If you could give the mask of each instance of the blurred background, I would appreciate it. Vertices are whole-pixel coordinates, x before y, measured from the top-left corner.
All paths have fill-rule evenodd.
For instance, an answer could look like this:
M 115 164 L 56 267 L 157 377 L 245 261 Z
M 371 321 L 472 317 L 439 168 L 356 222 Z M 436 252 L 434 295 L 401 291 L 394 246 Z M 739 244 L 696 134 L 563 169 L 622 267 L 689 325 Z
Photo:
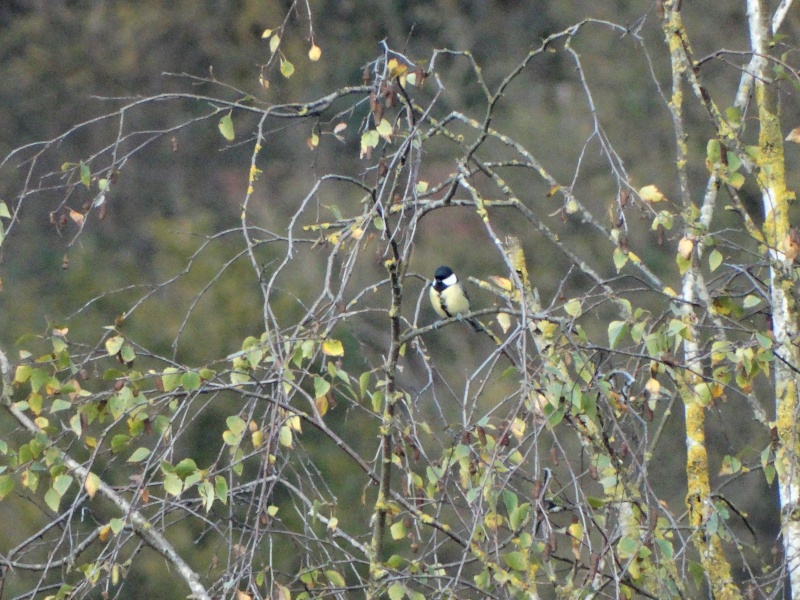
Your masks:
M 311 100 L 346 85 L 359 85 L 363 68 L 381 54 L 380 41 L 424 65 L 435 49 L 470 50 L 493 90 L 544 37 L 590 17 L 634 28 L 641 39 L 590 23 L 572 45 L 583 61 L 584 81 L 565 52 L 541 55 L 508 87 L 491 125 L 528 147 L 560 183 L 567 185 L 602 219 L 617 192 L 617 183 L 599 149 L 587 88 L 602 127 L 601 136 L 614 148 L 634 187 L 655 183 L 669 198 L 677 198 L 673 132 L 664 97 L 670 94 L 670 67 L 654 3 L 646 1 L 590 0 L 559 2 L 512 0 L 433 0 L 425 2 L 311 1 L 311 22 L 302 4 L 264 0 L 152 0 L 147 2 L 87 0 L 5 0 L 0 9 L 0 157 L 22 147 L 0 168 L 0 199 L 15 205 L 22 188 L 45 188 L 23 200 L 20 222 L 1 248 L 0 344 L 12 350 L 22 335 L 42 334 L 55 325 L 70 327 L 70 339 L 95 344 L 99 330 L 136 305 L 123 327 L 125 336 L 185 364 L 201 366 L 240 349 L 243 338 L 264 331 L 259 283 L 244 259 L 220 270 L 241 251 L 241 237 L 219 233 L 237 227 L 248 179 L 251 144 L 225 145 L 213 119 L 183 130 L 131 157 L 110 194 L 104 220 L 94 220 L 78 238 L 76 223 L 55 224 L 64 212 L 62 191 L 45 189 L 59 178 L 35 179 L 48 170 L 57 174 L 64 163 L 84 161 L 115 139 L 119 122 L 109 118 L 48 145 L 33 181 L 29 181 L 28 160 L 44 148 L 40 145 L 135 98 L 177 91 L 212 95 L 221 91 L 211 78 L 271 103 Z M 315 152 L 306 146 L 313 127 L 306 121 L 286 121 L 267 140 L 251 209 L 265 229 L 280 234 L 317 179 L 328 172 L 359 173 L 365 166 L 358 159 L 360 115 L 346 117 L 345 143 L 324 136 Z M 454 208 L 423 218 L 415 241 L 409 293 L 419 294 L 439 263 L 480 278 L 505 274 L 501 256 L 488 243 L 474 210 Z M 721 49 L 748 50 L 743 3 L 685 2 L 683 13 L 698 58 Z M 515 215 L 496 214 L 497 226 L 522 238 L 530 270 L 545 306 L 553 300 L 570 264 Z M 444 85 L 438 112 L 457 110 L 480 120 L 486 104 L 466 60 L 441 56 L 436 67 Z M 657 492 L 680 514 L 685 490 L 681 410 L 676 410 L 676 426 L 659 446 L 664 460 L 654 461 L 651 476 L 664 487 Z M 680 233 L 671 231 L 661 245 L 645 216 L 631 231 L 630 246 L 672 287 L 680 286 L 673 252 Z M 755 545 L 770 548 L 777 532 L 777 512 L 758 510 L 759 504 L 776 502 L 760 473 L 729 493 L 759 532 Z M 282 281 L 285 305 L 272 307 L 290 323 L 304 299 L 316 295 L 325 270 L 324 254 L 301 252 L 294 272 L 305 276 Z M 766 432 L 712 410 L 710 443 L 717 462 L 749 438 L 754 452 L 769 442 Z M 551 216 L 547 221 L 578 255 L 598 258 L 595 268 L 608 278 L 615 274 L 612 262 L 594 250 L 602 241 L 579 219 Z M 162 129 L 204 114 L 203 103 L 163 102 L 129 114 L 128 129 Z M 704 159 L 713 129 L 696 103 L 689 103 L 691 182 L 699 202 L 707 176 Z M 460 341 L 436 332 L 428 342 L 445 374 L 472 372 L 484 354 L 480 346 L 465 352 Z M 739 59 L 704 62 L 701 74 L 723 109 L 730 105 L 740 78 Z M 558 214 L 560 202 L 547 196 L 549 186 L 525 173 L 507 180 L 543 216 Z M 297 66 L 291 79 L 261 68 L 271 57 L 262 31 L 281 25 L 289 13 L 281 49 Z M 420 179 L 436 183 L 453 171 L 452 149 L 429 145 Z M 386 347 L 379 327 L 367 320 L 353 326 L 347 348 L 375 352 Z M 352 289 L 362 289 L 386 276 L 379 250 L 361 262 Z M 321 210 L 362 200 L 356 189 L 322 186 L 316 200 Z M 781 97 L 786 133 L 798 123 L 798 102 L 789 87 Z M 435 320 L 427 305 L 407 303 L 407 318 L 425 324 Z M 65 204 L 77 210 L 92 199 L 92 192 L 76 190 Z M 759 198 L 745 185 L 742 197 L 758 222 Z M 595 332 L 606 332 L 607 316 L 600 310 L 585 326 Z M 796 40 L 800 17 L 794 10 L 781 32 Z M 797 185 L 797 150 L 787 149 L 790 184 Z M 312 34 L 323 55 L 317 63 L 307 59 Z M 256 122 L 243 117 L 234 122 L 243 138 Z M 581 291 L 579 277 L 560 290 L 568 297 Z M 216 276 L 213 286 L 199 297 L 199 289 Z M 262 72 L 270 81 L 268 90 L 258 82 Z M 475 290 L 473 303 L 490 302 Z M 754 142 L 758 133 L 754 125 L 746 134 Z M 154 286 L 175 279 L 150 297 Z M 189 272 L 179 276 L 200 248 Z M 435 94 L 430 81 L 421 94 Z

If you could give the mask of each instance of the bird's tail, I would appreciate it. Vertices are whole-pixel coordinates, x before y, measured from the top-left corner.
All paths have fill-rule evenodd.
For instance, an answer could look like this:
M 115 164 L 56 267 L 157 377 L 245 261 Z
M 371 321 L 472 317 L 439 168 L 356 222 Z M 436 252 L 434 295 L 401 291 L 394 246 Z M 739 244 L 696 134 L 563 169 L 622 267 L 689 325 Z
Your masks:
M 485 327 L 476 319 L 472 318 L 465 319 L 475 332 L 485 332 L 489 333 Z

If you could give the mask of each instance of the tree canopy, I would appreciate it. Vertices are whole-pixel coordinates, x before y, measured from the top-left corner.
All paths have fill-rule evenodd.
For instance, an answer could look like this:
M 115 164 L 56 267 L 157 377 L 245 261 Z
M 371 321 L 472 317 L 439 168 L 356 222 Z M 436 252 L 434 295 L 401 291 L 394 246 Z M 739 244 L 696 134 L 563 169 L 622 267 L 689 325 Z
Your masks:
M 800 598 L 798 483 L 797 229 L 793 228 L 798 81 L 790 0 L 722 5 L 675 0 L 602 6 L 434 1 L 429 3 L 207 1 L 15 3 L 0 9 L 4 123 L 0 186 L 0 376 L 0 597 L 45 598 L 176 596 L 199 598 L 687 598 Z M 428 302 L 428 285 L 439 265 L 450 265 L 469 292 L 476 333 L 458 316 L 439 320 Z

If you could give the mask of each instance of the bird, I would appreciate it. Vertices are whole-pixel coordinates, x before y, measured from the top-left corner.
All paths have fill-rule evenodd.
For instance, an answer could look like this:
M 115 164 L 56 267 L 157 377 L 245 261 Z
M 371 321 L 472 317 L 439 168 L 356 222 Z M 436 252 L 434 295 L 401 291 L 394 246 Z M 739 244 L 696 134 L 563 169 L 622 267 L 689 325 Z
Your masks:
M 460 318 L 470 310 L 468 295 L 451 268 L 447 266 L 440 266 L 435 270 L 434 278 L 429 291 L 431 303 L 436 313 L 443 318 L 456 317 Z M 474 318 L 465 319 L 477 333 L 483 329 Z

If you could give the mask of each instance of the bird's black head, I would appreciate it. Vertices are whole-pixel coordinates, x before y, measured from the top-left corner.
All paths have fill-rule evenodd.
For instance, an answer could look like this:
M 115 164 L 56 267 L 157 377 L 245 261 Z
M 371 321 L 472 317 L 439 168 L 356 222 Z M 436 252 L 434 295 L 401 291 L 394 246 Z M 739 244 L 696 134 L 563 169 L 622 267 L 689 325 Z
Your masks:
M 454 274 L 451 268 L 447 266 L 441 266 L 436 269 L 434 277 L 437 281 L 442 281 L 448 278 Z

